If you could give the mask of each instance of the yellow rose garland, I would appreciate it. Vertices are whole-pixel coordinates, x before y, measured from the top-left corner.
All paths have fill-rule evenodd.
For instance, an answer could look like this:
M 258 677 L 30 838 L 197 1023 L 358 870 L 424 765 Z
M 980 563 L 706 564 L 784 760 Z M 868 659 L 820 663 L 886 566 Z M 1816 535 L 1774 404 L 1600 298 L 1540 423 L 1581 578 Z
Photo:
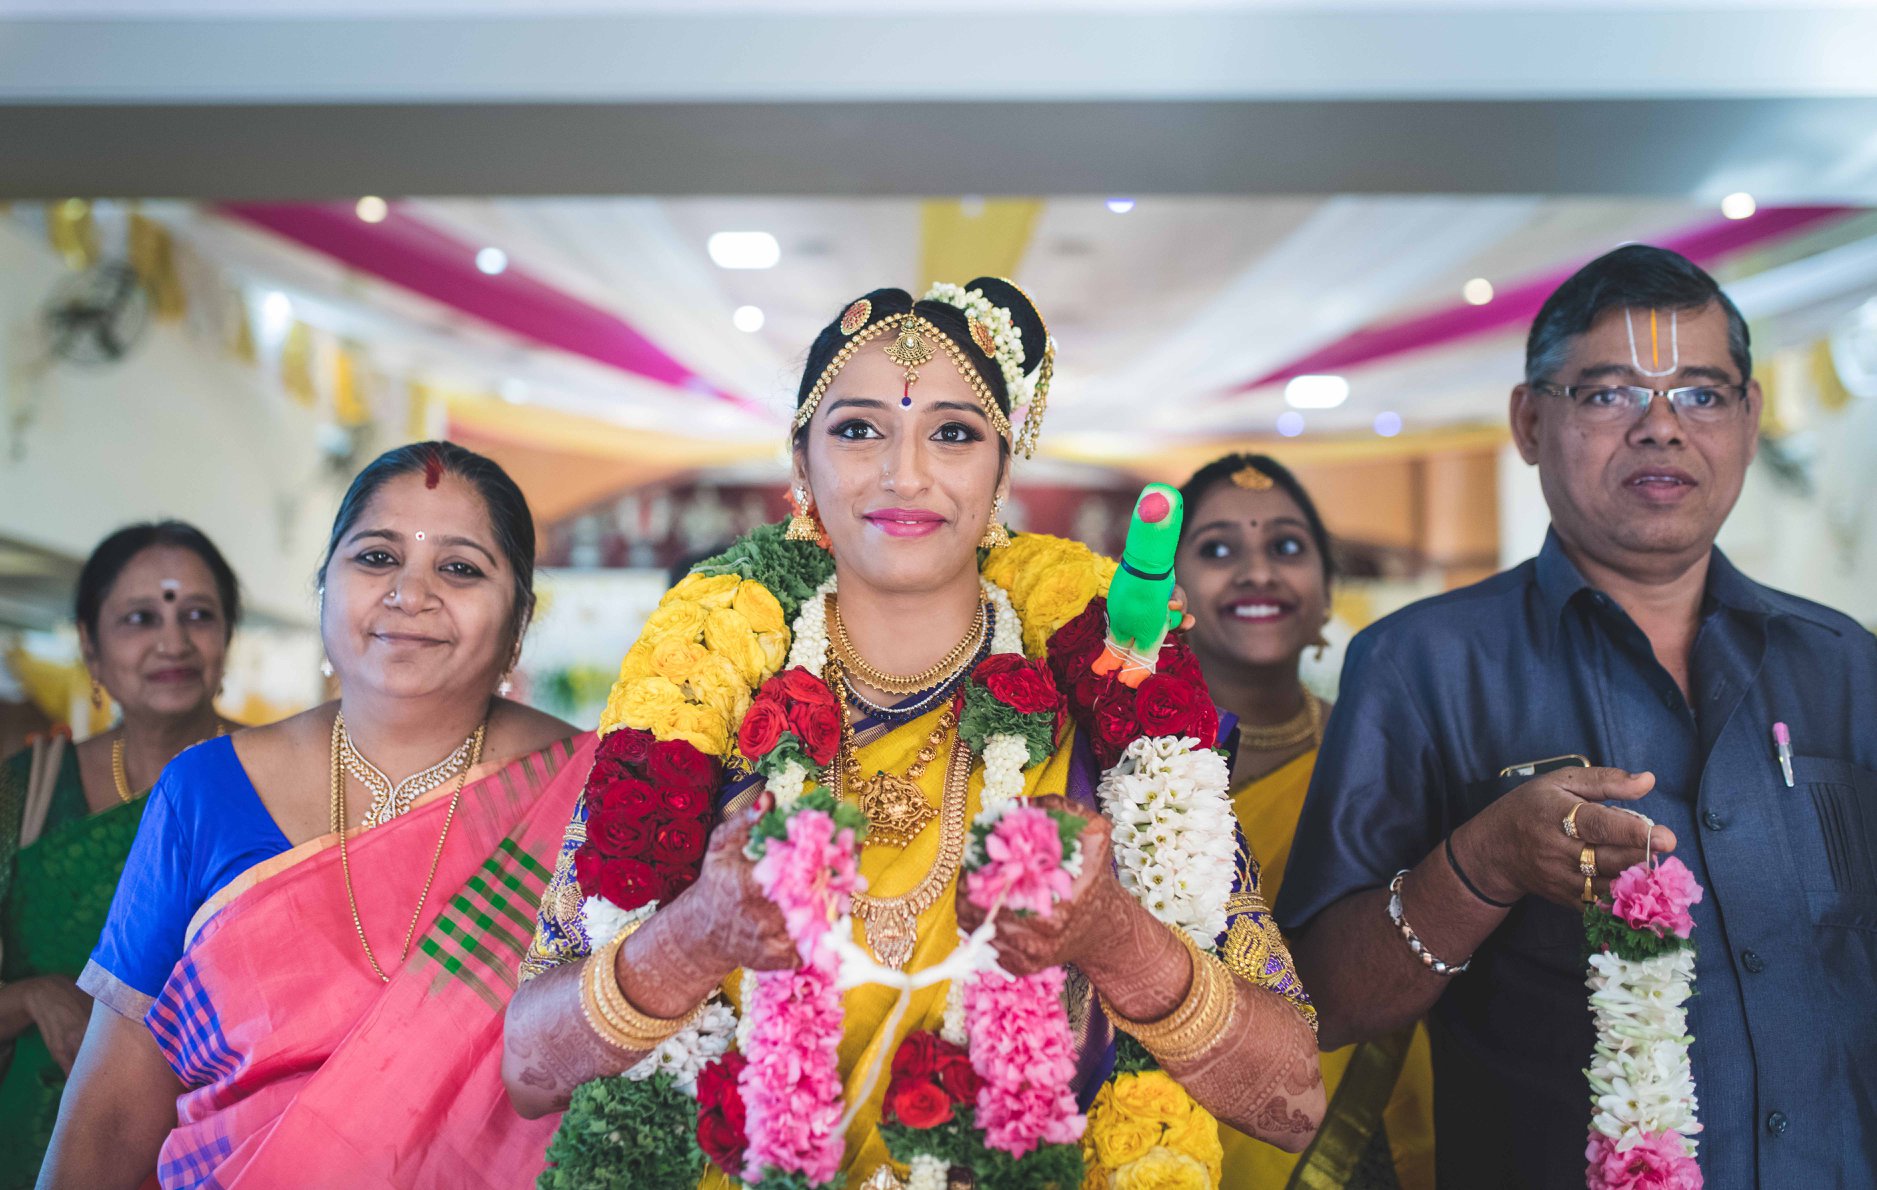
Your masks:
M 1217 1185 L 1222 1173 L 1223 1153 L 1216 1120 L 1165 1072 L 1156 1070 L 1119 1075 L 1100 1090 L 1090 1110 L 1084 1144 L 1087 1171 L 1084 1189 L 1135 1187 L 1139 1190 L 1193 1187 L 1198 1190 Z

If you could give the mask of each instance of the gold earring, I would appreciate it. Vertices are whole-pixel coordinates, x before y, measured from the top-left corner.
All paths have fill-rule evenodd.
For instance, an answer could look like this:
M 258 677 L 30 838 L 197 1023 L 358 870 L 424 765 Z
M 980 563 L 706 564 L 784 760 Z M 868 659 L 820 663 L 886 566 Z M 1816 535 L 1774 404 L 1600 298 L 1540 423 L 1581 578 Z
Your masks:
M 1326 651 L 1329 647 L 1329 643 L 1321 626 L 1317 631 L 1310 645 L 1314 647 L 1314 659 L 1320 662 L 1323 658 Z
M 814 543 L 825 549 L 827 545 L 825 533 L 802 488 L 798 486 L 792 490 L 790 497 L 794 511 L 788 523 L 784 536 L 787 541 Z
M 90 682 L 90 703 L 94 710 L 102 710 L 104 705 L 104 692 L 96 677 L 91 677 Z
M 1011 538 L 999 518 L 1004 501 L 1001 497 L 994 501 L 992 515 L 979 544 L 979 548 L 988 549 L 1000 549 L 1010 546 Z

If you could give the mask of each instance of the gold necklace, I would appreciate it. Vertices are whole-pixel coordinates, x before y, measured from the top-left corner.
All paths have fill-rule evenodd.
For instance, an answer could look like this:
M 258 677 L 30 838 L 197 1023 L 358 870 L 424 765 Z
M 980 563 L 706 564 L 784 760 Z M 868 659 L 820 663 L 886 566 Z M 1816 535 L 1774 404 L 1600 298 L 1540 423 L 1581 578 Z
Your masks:
M 962 639 L 939 662 L 914 675 L 890 675 L 865 661 L 853 646 L 840 613 L 838 601 L 832 593 L 826 597 L 826 613 L 834 628 L 832 643 L 835 659 L 869 686 L 888 694 L 903 695 L 917 693 L 948 680 L 975 656 L 987 627 L 986 604 L 980 600 L 973 621 Z
M 133 792 L 128 779 L 125 758 L 125 742 L 122 732 L 112 743 L 112 769 L 115 791 L 121 803 L 128 804 L 138 795 Z M 227 734 L 226 725 L 219 725 L 215 739 Z
M 355 930 L 371 969 L 383 983 L 389 983 L 389 976 L 381 969 L 364 931 L 350 874 L 346 829 L 345 770 L 342 760 L 342 749 L 350 743 L 341 713 L 335 716 L 332 734 L 330 773 L 331 777 L 331 828 L 338 834 L 343 881 Z M 469 738 L 469 762 L 461 769 L 423 888 L 407 928 L 398 962 L 400 966 L 408 957 L 415 928 L 428 897 L 440 860 L 469 772 L 480 760 L 486 731 L 486 720 Z
M 1252 751 L 1277 751 L 1293 748 L 1310 741 L 1320 742 L 1321 720 L 1321 703 L 1314 695 L 1306 691 L 1304 707 L 1293 717 L 1281 724 L 1264 726 L 1240 723 L 1240 745 Z
M 394 784 L 387 776 L 358 751 L 348 732 L 341 727 L 341 762 L 345 770 L 373 793 L 373 799 L 362 819 L 361 827 L 367 829 L 385 824 L 408 811 L 417 798 L 439 787 L 473 763 L 470 756 L 473 734 L 441 761 Z M 335 721 L 343 725 L 342 714 Z
M 880 770 L 871 777 L 863 777 L 852 729 L 845 716 L 847 684 L 839 661 L 832 661 L 823 677 L 844 704 L 838 763 L 840 775 L 837 798 L 849 791 L 870 823 L 866 842 L 905 847 L 939 814 L 931 806 L 917 783 L 935 757 L 946 734 L 957 725 L 957 712 L 950 704 L 940 714 L 937 724 L 903 776 Z
M 868 945 L 880 961 L 896 969 L 902 969 L 911 956 L 917 937 L 917 918 L 951 886 L 959 870 L 964 850 L 968 791 L 973 754 L 969 746 L 954 736 L 946 772 L 942 808 L 939 850 L 931 868 L 918 885 L 903 895 L 882 898 L 856 892 L 853 901 L 855 915 L 861 920 Z

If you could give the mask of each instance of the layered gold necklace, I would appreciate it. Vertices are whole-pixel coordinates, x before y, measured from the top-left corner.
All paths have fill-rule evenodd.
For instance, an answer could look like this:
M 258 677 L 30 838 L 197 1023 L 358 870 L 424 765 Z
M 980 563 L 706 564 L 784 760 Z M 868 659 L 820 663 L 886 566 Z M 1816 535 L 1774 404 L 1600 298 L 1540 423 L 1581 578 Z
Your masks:
M 1316 696 L 1306 691 L 1303 708 L 1292 718 L 1280 724 L 1266 726 L 1240 723 L 1240 745 L 1252 751 L 1280 751 L 1297 747 L 1307 742 L 1320 743 L 1322 723 L 1322 704 Z
M 377 960 L 363 928 L 349 869 L 346 823 L 347 815 L 345 790 L 346 754 L 357 755 L 341 714 L 336 714 L 332 732 L 330 769 L 331 787 L 330 801 L 332 830 L 338 834 L 343 883 L 356 933 L 372 971 L 386 984 L 390 979 Z M 455 773 L 457 781 L 422 890 L 407 927 L 398 960 L 400 966 L 408 957 L 416 925 L 426 903 L 469 772 L 480 760 L 486 732 L 486 720 L 451 756 L 425 772 L 431 772 L 466 750 L 466 760 Z M 443 783 L 440 779 L 428 788 L 434 788 Z
M 837 796 L 851 796 L 870 822 L 866 842 L 905 847 L 938 815 L 917 783 L 936 756 L 945 736 L 955 728 L 958 719 L 955 708 L 947 706 L 911 765 L 903 775 L 880 770 L 870 777 L 863 775 L 852 729 L 845 716 L 845 699 L 849 693 L 841 663 L 831 661 L 824 678 L 843 703 L 843 721 L 837 762 Z
M 835 660 L 846 670 L 871 687 L 887 694 L 902 696 L 918 693 L 949 681 L 975 657 L 987 631 L 988 617 L 986 604 L 980 600 L 972 623 L 958 643 L 940 660 L 921 672 L 909 675 L 890 674 L 877 668 L 861 657 L 853 645 L 841 616 L 838 601 L 832 593 L 826 597 L 826 612 L 833 629 L 831 643 Z
M 125 756 L 125 740 L 122 730 L 112 744 L 111 755 L 112 771 L 115 791 L 121 803 L 127 804 L 140 795 L 133 791 L 128 778 Z M 225 725 L 218 725 L 215 738 L 227 735 L 227 729 Z

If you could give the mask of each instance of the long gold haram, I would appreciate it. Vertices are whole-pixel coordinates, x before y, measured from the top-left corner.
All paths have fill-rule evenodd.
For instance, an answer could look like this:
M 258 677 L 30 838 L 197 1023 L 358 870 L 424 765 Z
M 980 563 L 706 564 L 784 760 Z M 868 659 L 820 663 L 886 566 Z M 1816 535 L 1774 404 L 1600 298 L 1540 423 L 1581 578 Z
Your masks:
M 855 914 L 861 919 L 869 947 L 881 961 L 896 969 L 904 968 L 917 940 L 917 918 L 944 893 L 958 873 L 964 849 L 969 780 L 973 759 L 972 749 L 954 734 L 947 764 L 941 808 L 941 830 L 938 853 L 923 880 L 905 895 L 881 898 L 858 892 L 854 897 Z M 836 798 L 842 797 L 843 765 L 837 763 L 833 770 Z
M 389 983 L 389 976 L 381 969 L 364 931 L 349 870 L 346 824 L 347 819 L 342 752 L 349 739 L 341 712 L 335 715 L 331 746 L 331 826 L 338 835 L 343 881 L 355 930 L 371 969 L 383 983 Z M 414 931 L 428 897 L 453 820 L 469 773 L 480 760 L 486 732 L 486 721 L 471 735 L 469 761 L 459 774 L 420 897 L 407 927 L 398 961 L 400 965 L 408 958 Z
M 838 599 L 831 593 L 825 597 L 826 616 L 833 626 L 832 643 L 836 659 L 845 670 L 852 672 L 868 685 L 885 693 L 904 696 L 927 690 L 949 680 L 975 656 L 987 630 L 988 616 L 985 603 L 980 601 L 974 618 L 966 633 L 946 655 L 927 669 L 913 675 L 895 675 L 884 672 L 865 660 L 854 647 L 840 613 Z

